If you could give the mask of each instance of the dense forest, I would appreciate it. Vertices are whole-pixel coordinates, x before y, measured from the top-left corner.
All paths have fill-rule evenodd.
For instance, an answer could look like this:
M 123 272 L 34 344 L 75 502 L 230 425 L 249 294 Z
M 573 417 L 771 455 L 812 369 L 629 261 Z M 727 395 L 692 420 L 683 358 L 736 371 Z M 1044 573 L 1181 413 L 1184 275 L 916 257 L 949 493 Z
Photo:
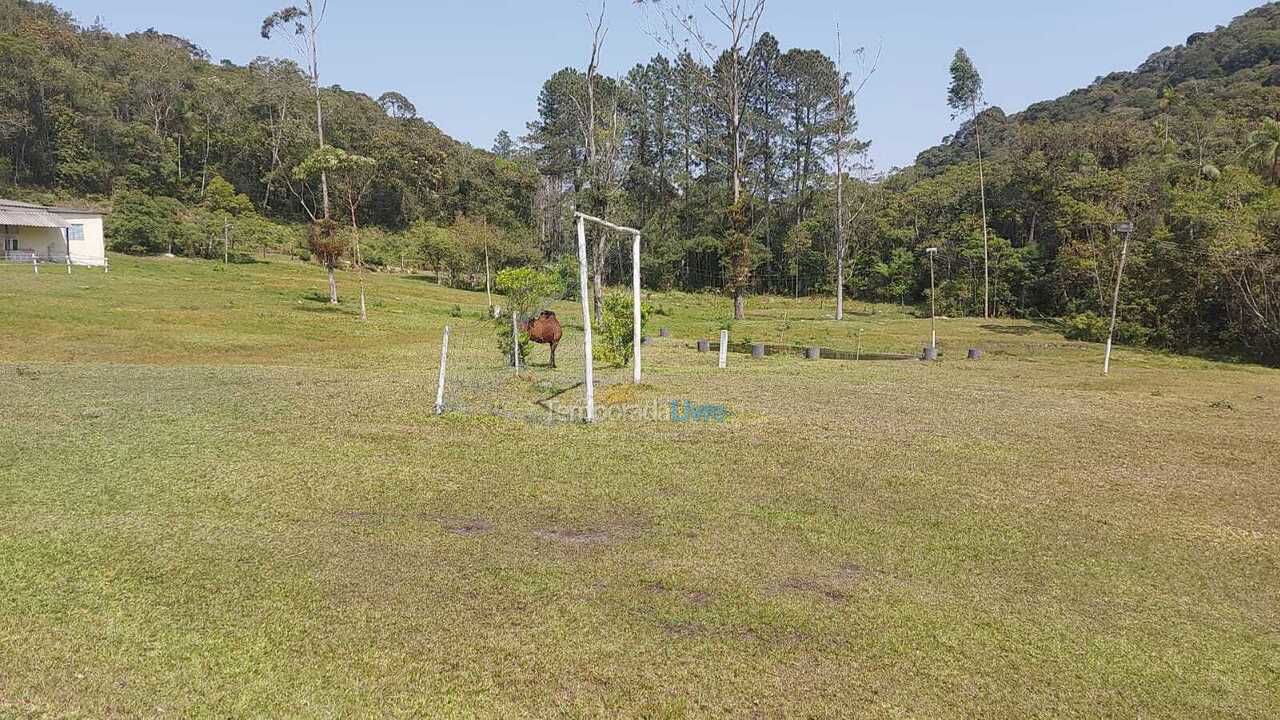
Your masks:
M 1059 319 L 1070 336 L 1103 338 L 1125 239 L 1112 229 L 1123 220 L 1134 224 L 1120 286 L 1120 341 L 1280 363 L 1280 4 L 1264 5 L 1229 24 L 1157 53 L 1135 71 L 1113 73 L 1085 88 L 1010 116 L 982 101 L 981 59 L 958 51 L 938 112 L 954 109 L 958 131 L 905 168 L 873 176 L 855 118 L 860 86 L 874 79 L 875 54 L 788 48 L 768 31 L 764 0 L 732 0 L 722 17 L 697 18 L 668 3 L 636 2 L 617 23 L 647 22 L 663 51 L 617 78 L 597 71 L 608 46 L 606 18 L 597 15 L 581 35 L 583 66 L 560 69 L 546 80 L 526 130 L 500 134 L 489 151 L 449 139 L 394 90 L 373 97 L 323 84 L 324 59 L 308 41 L 327 29 L 308 5 L 279 11 L 245 32 L 262 34 L 265 56 L 244 66 L 213 62 L 203 48 L 155 30 L 121 35 L 75 21 L 49 4 L 0 0 L 0 196 L 94 203 L 110 209 L 108 239 L 116 251 L 222 257 L 224 251 L 285 250 L 327 265 L 430 270 L 446 282 L 469 284 L 485 267 L 551 264 L 572 263 L 574 207 L 644 229 L 643 281 L 650 288 L 724 292 L 740 315 L 756 293 L 817 294 L 913 304 L 930 300 L 929 247 L 935 247 L 936 303 L 939 314 Z M 594 286 L 628 281 L 624 246 L 592 234 Z

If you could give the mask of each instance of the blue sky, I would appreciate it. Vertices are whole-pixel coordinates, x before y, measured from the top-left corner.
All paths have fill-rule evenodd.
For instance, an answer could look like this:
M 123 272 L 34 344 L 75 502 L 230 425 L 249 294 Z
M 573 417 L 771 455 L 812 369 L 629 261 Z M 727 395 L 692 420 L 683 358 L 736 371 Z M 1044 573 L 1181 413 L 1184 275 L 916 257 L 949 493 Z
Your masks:
M 1036 101 L 1059 96 L 1113 70 L 1134 68 L 1152 52 L 1184 41 L 1189 34 L 1224 24 L 1262 0 L 1078 0 L 1069 3 L 1019 0 L 850 2 L 835 0 L 770 0 L 763 24 L 784 46 L 834 50 L 834 20 L 839 19 L 846 48 L 883 46 L 880 69 L 860 98 L 861 136 L 873 142 L 872 157 L 880 168 L 912 163 L 916 154 L 954 130 L 945 101 L 948 65 L 956 47 L 965 46 L 985 78 L 988 100 L 1012 113 Z M 385 90 L 399 90 L 415 103 L 420 113 L 454 137 L 487 148 L 500 128 L 519 136 L 536 112 L 536 97 L 543 80 L 565 65 L 585 66 L 590 44 L 581 0 L 428 0 L 421 2 L 332 0 L 321 40 L 321 80 L 377 96 Z M 263 16 L 292 0 L 224 0 L 214 3 L 173 0 L 65 0 L 55 3 L 86 24 L 98 16 L 114 32 L 154 28 L 189 38 L 215 57 L 242 63 L 258 55 L 288 55 L 287 44 L 262 40 L 257 33 Z M 609 34 L 601 67 L 616 75 L 662 50 L 647 33 L 644 12 L 627 0 L 608 0 Z

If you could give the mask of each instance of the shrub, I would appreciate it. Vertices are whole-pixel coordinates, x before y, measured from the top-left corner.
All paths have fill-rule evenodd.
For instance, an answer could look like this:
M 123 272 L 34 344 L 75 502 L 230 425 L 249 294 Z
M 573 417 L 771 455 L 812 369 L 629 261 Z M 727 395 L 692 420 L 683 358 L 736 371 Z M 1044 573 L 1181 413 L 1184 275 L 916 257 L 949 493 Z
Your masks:
M 551 272 L 528 267 L 502 269 L 495 277 L 495 289 L 506 296 L 510 311 L 518 314 L 521 319 L 527 319 L 551 300 L 559 298 L 563 293 L 563 288 L 558 277 Z
M 495 277 L 495 288 L 506 296 L 510 311 L 520 321 L 528 320 L 551 299 L 557 298 L 564 292 L 558 278 L 552 272 L 529 267 L 503 269 Z M 511 320 L 507 318 L 496 321 L 499 350 L 509 362 L 512 356 Z M 519 352 L 522 364 L 528 353 L 528 333 L 521 331 L 519 335 Z
M 495 319 L 495 330 L 499 349 L 508 364 L 512 365 L 512 329 L 510 317 Z M 522 330 L 518 331 L 520 361 L 522 366 L 526 365 L 530 341 L 527 331 Z
M 622 292 L 609 292 L 603 299 L 601 306 L 601 321 L 597 337 L 598 356 L 605 362 L 615 367 L 624 367 L 629 364 L 633 353 L 633 304 L 631 294 Z M 642 334 L 648 315 L 647 308 L 641 304 L 641 330 Z
M 549 269 L 558 279 L 559 284 L 562 288 L 561 299 L 570 299 L 576 297 L 579 292 L 579 265 L 577 259 L 572 255 L 564 254 Z
M 107 216 L 106 231 L 110 249 L 135 254 L 162 253 L 170 250 L 171 246 L 180 245 L 184 238 L 179 217 L 182 206 L 176 199 L 165 197 L 153 197 L 139 190 L 124 190 L 117 193 L 113 202 L 113 212 Z
M 1092 312 L 1084 312 L 1064 318 L 1064 335 L 1070 339 L 1104 344 L 1107 338 L 1109 320 Z M 1147 344 L 1152 334 L 1151 329 L 1133 321 L 1117 320 L 1114 339 L 1117 343 L 1138 346 Z

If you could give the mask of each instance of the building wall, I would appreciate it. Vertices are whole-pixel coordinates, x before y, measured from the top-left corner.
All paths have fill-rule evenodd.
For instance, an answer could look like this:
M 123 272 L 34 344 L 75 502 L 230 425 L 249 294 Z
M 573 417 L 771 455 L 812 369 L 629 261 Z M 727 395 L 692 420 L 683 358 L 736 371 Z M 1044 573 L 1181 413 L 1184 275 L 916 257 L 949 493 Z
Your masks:
M 83 239 L 71 242 L 70 247 L 71 259 L 73 264 L 101 266 L 105 264 L 105 250 L 103 226 L 103 218 L 99 215 L 87 215 L 59 212 L 53 213 L 70 224 L 82 227 L 83 231 Z
M 34 254 L 40 261 L 65 262 L 69 251 L 71 264 L 95 266 L 102 266 L 106 264 L 103 224 L 103 216 L 95 214 L 76 211 L 50 210 L 57 217 L 80 230 L 81 232 L 71 231 L 72 238 L 69 243 L 63 228 L 47 228 L 23 226 L 0 226 L 0 237 L 17 237 L 17 252 Z
M 18 241 L 18 251 L 35 253 L 42 260 L 49 259 L 52 255 L 61 258 L 66 248 L 61 228 L 41 228 L 20 226 L 15 228 Z

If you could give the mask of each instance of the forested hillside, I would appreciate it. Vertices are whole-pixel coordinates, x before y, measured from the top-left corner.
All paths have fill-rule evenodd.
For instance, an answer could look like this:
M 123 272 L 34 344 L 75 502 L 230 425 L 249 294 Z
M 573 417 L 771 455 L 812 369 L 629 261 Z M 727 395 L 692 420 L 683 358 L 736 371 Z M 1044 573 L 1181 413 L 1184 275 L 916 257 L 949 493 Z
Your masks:
M 252 247 L 260 241 L 298 245 L 303 235 L 298 224 L 320 214 L 317 188 L 293 172 L 316 147 L 316 117 L 311 79 L 295 60 L 287 37 L 261 41 L 264 56 L 245 66 L 212 62 L 209 53 L 184 39 L 153 30 L 120 36 L 96 26 L 81 27 L 51 4 L 0 0 L 0 194 L 28 198 L 74 198 L 127 211 L 109 227 L 117 249 L 141 252 L 202 252 L 215 243 L 220 258 L 224 223 L 232 223 L 232 242 Z M 359 208 L 360 221 L 399 230 L 417 221 L 451 225 L 460 216 L 496 226 L 514 258 L 529 257 L 518 246 L 530 243 L 531 196 L 538 182 L 533 166 L 504 160 L 454 141 L 421 117 L 409 100 L 391 89 L 377 99 L 324 84 L 320 76 L 326 143 L 376 160 L 378 172 Z M 257 21 L 249 21 L 244 33 L 258 36 Z M 393 259 L 398 263 L 406 248 L 395 246 Z
M 1086 88 L 1007 117 L 999 108 L 988 108 L 941 145 L 921 153 L 915 165 L 888 178 L 882 185 L 885 203 L 868 235 L 872 258 L 891 252 L 894 245 L 938 244 L 940 251 L 939 302 L 951 313 L 980 313 L 982 279 L 976 129 L 983 137 L 994 303 L 999 313 L 1064 316 L 1073 321 L 1072 332 L 1095 340 L 1106 331 L 1100 317 L 1109 307 L 1121 241 L 1109 228 L 1124 218 L 1137 223 L 1120 297 L 1121 335 L 1126 341 L 1182 350 L 1212 349 L 1233 351 L 1274 362 L 1280 359 L 1280 206 L 1280 124 L 1280 3 L 1261 6 L 1216 31 L 1191 34 L 1186 44 L 1158 51 L 1135 71 L 1112 73 Z
M 391 90 L 376 99 L 323 84 L 324 57 L 316 74 L 293 45 L 307 15 L 286 15 L 248 67 L 216 62 L 188 41 L 155 31 L 121 35 L 81 26 L 48 4 L 0 0 L 0 196 L 86 200 L 113 208 L 108 239 L 118 251 L 221 255 L 224 236 L 241 251 L 273 245 L 323 262 L 429 268 L 457 283 L 483 270 L 486 250 L 494 266 L 560 262 L 573 248 L 571 212 L 575 207 L 644 229 L 643 278 L 649 288 L 724 291 L 741 315 L 753 293 L 834 294 L 839 285 L 854 299 L 928 302 L 928 247 L 938 247 L 936 301 L 940 314 L 1062 318 L 1068 334 L 1093 340 L 1104 336 L 1121 252 L 1114 224 L 1129 219 L 1136 225 L 1121 287 L 1119 338 L 1124 342 L 1280 362 L 1280 64 L 1280 4 L 1266 5 L 1223 27 L 1157 53 L 1135 71 L 1114 73 L 1083 89 L 1010 116 L 981 102 L 981 88 L 1001 83 L 997 67 L 952 79 L 958 131 L 907 168 L 874 177 L 866 165 L 856 120 L 857 89 L 875 63 L 870 56 L 787 47 L 767 30 L 769 14 L 700 19 L 705 44 L 681 38 L 618 78 L 597 72 L 610 46 L 581 34 L 581 67 L 563 68 L 546 80 L 526 131 L 500 135 L 490 152 L 455 142 L 425 120 L 405 97 Z M 316 245 L 324 184 L 344 180 L 317 170 L 317 87 L 326 144 L 372 162 L 354 209 L 334 199 L 333 220 L 361 227 L 361 253 L 348 240 Z M 623 247 L 592 234 L 594 286 L 628 280 Z M 670 4 L 624 3 L 615 24 L 665 19 L 678 27 L 688 19 L 663 14 Z M 938 113 L 950 99 L 940 90 Z

